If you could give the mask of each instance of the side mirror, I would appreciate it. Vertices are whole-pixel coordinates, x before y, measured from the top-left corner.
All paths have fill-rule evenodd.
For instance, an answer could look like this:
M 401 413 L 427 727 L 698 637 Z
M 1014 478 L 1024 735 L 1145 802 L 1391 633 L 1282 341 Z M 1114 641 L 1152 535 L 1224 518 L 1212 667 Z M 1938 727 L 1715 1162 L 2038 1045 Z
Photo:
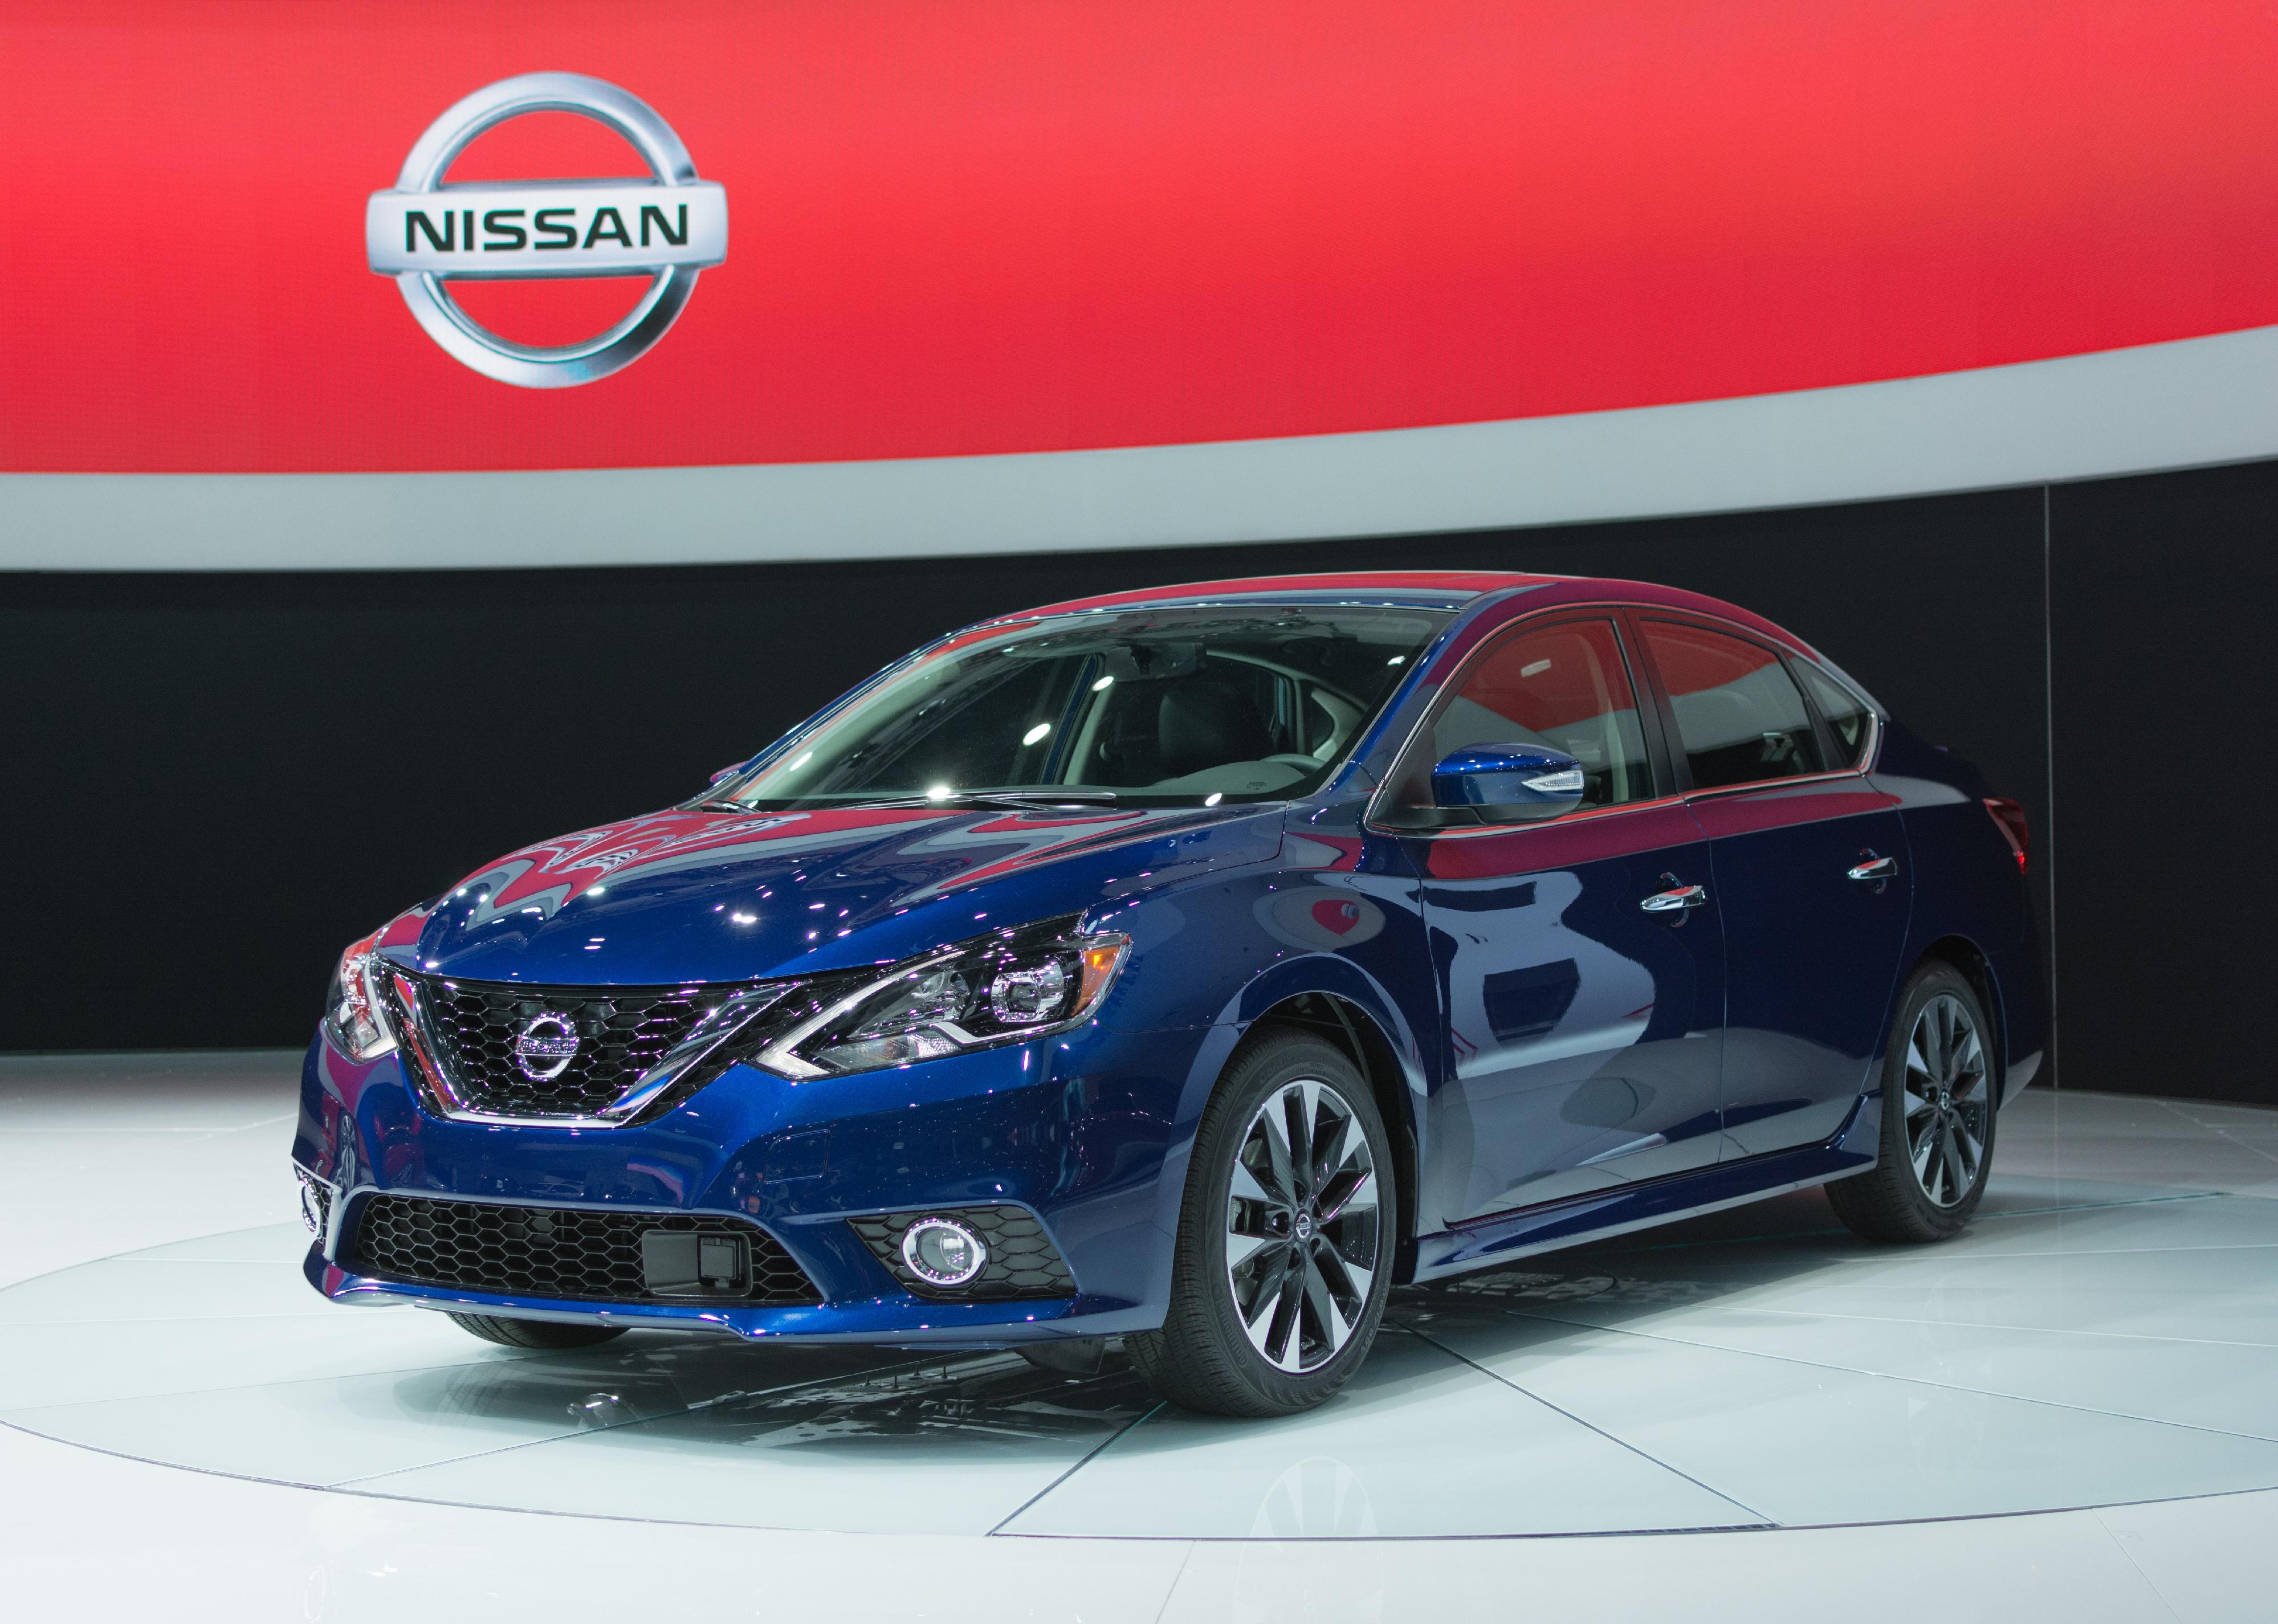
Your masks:
M 1548 746 L 1515 743 L 1473 745 L 1451 753 L 1434 766 L 1430 776 L 1433 807 L 1449 813 L 1473 812 L 1480 821 L 1495 822 L 1544 820 L 1562 815 L 1582 804 L 1586 776 L 1577 759 Z
M 726 780 L 740 774 L 744 769 L 745 763 L 739 761 L 730 765 L 716 771 L 710 777 L 709 783 L 715 786 Z

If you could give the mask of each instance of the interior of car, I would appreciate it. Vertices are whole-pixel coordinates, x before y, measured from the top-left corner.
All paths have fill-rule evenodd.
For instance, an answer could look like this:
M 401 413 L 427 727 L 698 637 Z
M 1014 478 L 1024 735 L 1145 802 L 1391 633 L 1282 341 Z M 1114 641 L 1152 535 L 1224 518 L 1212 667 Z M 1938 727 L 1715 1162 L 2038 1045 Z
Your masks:
M 807 751 L 767 766 L 738 793 L 755 806 L 791 789 L 800 803 L 837 804 L 878 796 L 1065 790 L 1131 800 L 1249 799 L 1304 792 L 1337 760 L 1445 618 L 1424 612 L 1273 609 L 1144 616 L 1009 639 L 916 668 L 822 730 Z

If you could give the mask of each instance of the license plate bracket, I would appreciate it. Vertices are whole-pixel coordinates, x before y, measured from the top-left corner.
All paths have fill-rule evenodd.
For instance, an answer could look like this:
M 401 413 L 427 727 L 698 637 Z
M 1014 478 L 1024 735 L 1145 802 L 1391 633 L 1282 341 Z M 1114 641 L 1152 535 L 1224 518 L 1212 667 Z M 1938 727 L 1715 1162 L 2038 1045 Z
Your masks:
M 654 1296 L 710 1297 L 747 1295 L 751 1285 L 750 1245 L 746 1238 L 738 1235 L 658 1230 L 646 1232 L 641 1239 L 646 1290 Z

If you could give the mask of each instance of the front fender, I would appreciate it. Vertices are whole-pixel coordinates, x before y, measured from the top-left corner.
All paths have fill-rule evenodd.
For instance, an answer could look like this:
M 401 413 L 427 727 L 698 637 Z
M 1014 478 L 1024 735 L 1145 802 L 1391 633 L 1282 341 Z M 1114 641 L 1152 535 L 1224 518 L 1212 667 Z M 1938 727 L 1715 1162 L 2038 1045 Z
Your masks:
M 1228 1063 L 1260 1018 L 1307 994 L 1337 1000 L 1394 1058 L 1399 1070 L 1389 1126 L 1421 1155 L 1427 1114 L 1421 1106 L 1438 1076 L 1437 996 L 1415 881 L 1394 873 L 1326 866 L 1313 871 L 1250 876 L 1150 903 L 1177 915 L 1177 928 L 1135 931 L 1143 945 L 1150 934 L 1166 947 L 1174 935 L 1208 945 L 1208 952 L 1181 955 L 1168 973 L 1197 993 L 1206 977 L 1219 983 L 1215 1004 L 1189 1004 L 1189 1018 L 1204 1027 L 1182 1082 L 1155 1192 L 1155 1222 L 1166 1238 L 1177 1235 L 1196 1130 Z M 1158 1003 L 1147 1012 L 1158 1017 L 1171 1013 Z

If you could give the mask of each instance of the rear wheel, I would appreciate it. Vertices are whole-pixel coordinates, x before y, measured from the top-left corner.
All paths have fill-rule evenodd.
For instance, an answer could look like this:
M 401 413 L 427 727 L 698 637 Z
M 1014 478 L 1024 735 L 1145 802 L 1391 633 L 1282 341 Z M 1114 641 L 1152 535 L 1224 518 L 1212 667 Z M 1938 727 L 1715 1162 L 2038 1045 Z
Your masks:
M 1165 1399 L 1189 1409 L 1239 1417 L 1289 1414 L 1325 1401 L 1349 1379 L 1372 1344 L 1389 1291 L 1395 1208 L 1389 1140 L 1365 1080 L 1344 1053 L 1313 1037 L 1278 1033 L 1254 1046 L 1230 1068 L 1198 1126 L 1174 1254 L 1170 1307 L 1161 1330 L 1126 1338 L 1137 1370 Z
M 593 1323 L 529 1320 L 453 1312 L 447 1316 L 462 1329 L 484 1340 L 508 1346 L 536 1349 L 563 1350 L 588 1347 L 609 1341 L 623 1334 L 625 1327 Z
M 1900 1000 L 1885 1056 L 1881 1154 L 1872 1170 L 1828 1186 L 1830 1201 L 1844 1223 L 1866 1239 L 1890 1243 L 1923 1243 L 1945 1239 L 1964 1229 L 1983 1197 L 1993 1148 L 1999 1083 L 1991 1030 L 1976 990 L 1952 965 L 1933 962 L 1915 971 Z

